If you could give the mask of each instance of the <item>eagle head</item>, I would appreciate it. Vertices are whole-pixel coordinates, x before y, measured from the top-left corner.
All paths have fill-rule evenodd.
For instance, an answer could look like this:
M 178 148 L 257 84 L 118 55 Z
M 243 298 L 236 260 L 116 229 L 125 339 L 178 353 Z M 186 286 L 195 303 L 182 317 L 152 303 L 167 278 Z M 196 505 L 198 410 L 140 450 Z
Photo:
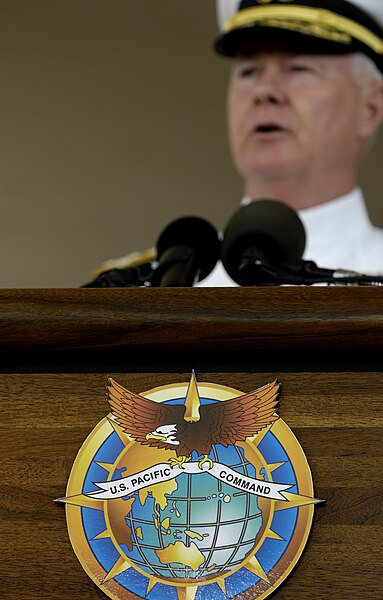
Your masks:
M 153 431 L 146 435 L 146 440 L 153 440 L 177 446 L 181 443 L 176 439 L 177 429 L 177 424 L 171 424 L 169 425 L 162 425 L 158 427 Z

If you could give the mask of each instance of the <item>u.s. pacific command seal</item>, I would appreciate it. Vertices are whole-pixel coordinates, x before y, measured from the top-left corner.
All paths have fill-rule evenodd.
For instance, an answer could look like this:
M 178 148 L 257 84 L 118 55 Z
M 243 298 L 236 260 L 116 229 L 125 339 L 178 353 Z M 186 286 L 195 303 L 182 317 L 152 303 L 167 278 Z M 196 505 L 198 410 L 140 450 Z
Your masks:
M 75 552 L 85 571 L 108 597 L 121 600 L 143 599 L 156 600 L 220 600 L 248 598 L 263 599 L 270 595 L 292 571 L 303 551 L 311 528 L 315 502 L 311 473 L 304 452 L 292 432 L 276 412 L 280 385 L 277 380 L 246 394 L 228 387 L 211 383 L 198 383 L 193 372 L 190 382 L 163 386 L 137 395 L 109 378 L 107 393 L 111 413 L 96 426 L 79 451 L 69 478 L 66 497 L 58 500 L 65 503 L 69 536 Z

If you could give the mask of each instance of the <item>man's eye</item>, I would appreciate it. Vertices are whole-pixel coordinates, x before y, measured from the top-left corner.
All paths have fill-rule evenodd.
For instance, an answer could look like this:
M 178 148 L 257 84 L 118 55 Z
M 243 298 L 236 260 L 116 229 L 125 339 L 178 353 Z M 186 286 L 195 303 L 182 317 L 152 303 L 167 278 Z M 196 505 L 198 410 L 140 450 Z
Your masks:
M 313 72 L 313 70 L 310 66 L 301 64 L 290 65 L 290 71 L 293 72 Z
M 247 67 L 240 70 L 240 76 L 246 78 L 246 77 L 250 77 L 254 75 L 258 72 L 256 68 L 254 67 Z

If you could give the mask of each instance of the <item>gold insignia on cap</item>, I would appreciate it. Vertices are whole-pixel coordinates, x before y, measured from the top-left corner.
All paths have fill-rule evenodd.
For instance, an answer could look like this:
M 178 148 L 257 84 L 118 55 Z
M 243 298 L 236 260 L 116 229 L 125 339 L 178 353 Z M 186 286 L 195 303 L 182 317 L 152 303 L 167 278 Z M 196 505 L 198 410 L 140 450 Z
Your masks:
M 225 23 L 225 31 L 227 32 L 257 24 L 269 27 L 274 27 L 291 30 L 313 35 L 313 36 L 346 44 L 350 44 L 353 38 L 361 42 L 378 54 L 383 54 L 383 40 L 377 35 L 364 26 L 350 19 L 337 14 L 327 9 L 298 6 L 269 5 L 252 7 L 238 12 Z M 257 0 L 264 3 L 270 0 Z M 284 2 L 288 0 L 279 0 Z

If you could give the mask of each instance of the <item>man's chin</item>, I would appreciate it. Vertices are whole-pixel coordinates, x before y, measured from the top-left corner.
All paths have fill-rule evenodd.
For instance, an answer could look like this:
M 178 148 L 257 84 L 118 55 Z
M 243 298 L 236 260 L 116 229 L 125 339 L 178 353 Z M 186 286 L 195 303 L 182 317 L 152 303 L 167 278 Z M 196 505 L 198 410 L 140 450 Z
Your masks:
M 259 156 L 256 161 L 253 161 L 244 172 L 245 179 L 250 177 L 262 180 L 267 179 L 282 179 L 292 176 L 302 169 L 303 165 L 303 161 L 293 160 L 293 157 L 275 157 Z

